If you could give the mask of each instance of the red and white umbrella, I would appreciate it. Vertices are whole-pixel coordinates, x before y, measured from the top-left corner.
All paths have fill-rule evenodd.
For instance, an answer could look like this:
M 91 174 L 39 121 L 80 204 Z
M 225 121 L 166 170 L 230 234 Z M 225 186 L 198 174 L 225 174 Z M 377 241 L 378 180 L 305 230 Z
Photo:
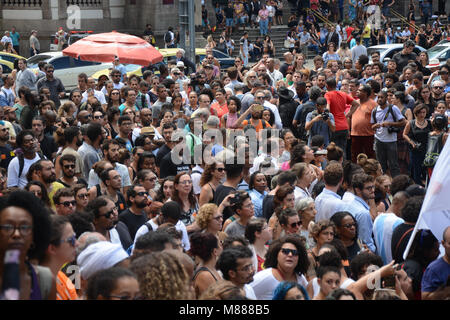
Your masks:
M 145 66 L 163 61 L 163 57 L 161 53 L 144 39 L 134 36 L 113 31 L 109 33 L 94 34 L 80 40 L 63 50 L 63 55 L 86 61 L 111 63 L 117 56 L 121 63 L 133 64 Z

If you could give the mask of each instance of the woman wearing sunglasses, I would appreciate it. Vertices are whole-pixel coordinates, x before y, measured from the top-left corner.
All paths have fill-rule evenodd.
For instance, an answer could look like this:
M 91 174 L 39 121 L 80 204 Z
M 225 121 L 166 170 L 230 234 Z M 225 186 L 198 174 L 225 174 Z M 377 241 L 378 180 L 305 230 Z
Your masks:
M 202 174 L 200 180 L 200 186 L 201 188 L 199 198 L 199 207 L 207 203 L 214 203 L 214 199 L 216 188 L 220 185 L 222 181 L 225 176 L 225 167 L 223 163 L 219 162 L 215 162 L 209 165 L 206 165 L 205 169 Z
M 89 201 L 89 194 L 86 185 L 82 184 L 77 184 L 72 187 L 76 203 L 76 212 L 83 212 L 85 209 Z
M 308 269 L 309 263 L 306 250 L 299 235 L 290 235 L 274 241 L 270 246 L 266 255 L 265 266 L 266 269 L 255 274 L 254 280 L 250 285 L 253 289 L 258 300 L 271 300 L 273 296 L 274 291 L 281 282 L 290 281 L 297 283 L 305 287 L 307 286 L 307 281 L 304 275 Z
M 76 289 L 72 282 L 68 278 L 61 270 L 64 265 L 75 260 L 76 254 L 76 248 L 78 245 L 76 235 L 67 217 L 63 216 L 53 215 L 51 218 L 51 222 L 50 243 L 40 264 L 49 268 L 56 279 L 57 300 L 74 300 L 78 299 Z

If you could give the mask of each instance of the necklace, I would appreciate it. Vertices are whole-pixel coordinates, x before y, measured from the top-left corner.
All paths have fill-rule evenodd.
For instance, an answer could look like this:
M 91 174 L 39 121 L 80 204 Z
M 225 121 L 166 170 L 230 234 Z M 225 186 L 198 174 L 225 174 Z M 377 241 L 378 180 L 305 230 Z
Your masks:
M 426 121 L 425 119 L 421 122 L 420 123 L 417 119 L 416 122 L 418 126 L 422 126 L 425 125 Z

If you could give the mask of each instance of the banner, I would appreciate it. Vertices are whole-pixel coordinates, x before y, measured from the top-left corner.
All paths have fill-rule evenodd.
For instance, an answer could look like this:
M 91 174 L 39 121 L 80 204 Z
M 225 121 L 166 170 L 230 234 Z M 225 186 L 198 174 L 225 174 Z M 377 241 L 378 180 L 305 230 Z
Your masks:
M 433 170 L 432 177 L 428 186 L 426 194 L 419 217 L 407 246 L 403 255 L 405 261 L 413 241 L 418 230 L 423 229 L 429 229 L 438 240 L 442 242 L 442 236 L 444 231 L 450 224 L 450 148 L 450 143 L 446 143 Z

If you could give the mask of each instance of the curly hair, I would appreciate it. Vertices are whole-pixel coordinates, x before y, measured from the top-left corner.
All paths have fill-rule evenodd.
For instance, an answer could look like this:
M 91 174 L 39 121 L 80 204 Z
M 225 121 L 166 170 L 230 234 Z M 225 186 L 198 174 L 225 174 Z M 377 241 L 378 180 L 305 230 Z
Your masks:
M 42 202 L 30 192 L 20 190 L 12 192 L 8 197 L 0 197 L 0 216 L 2 211 L 10 207 L 17 207 L 26 211 L 31 215 L 33 223 L 33 246 L 28 249 L 27 257 L 31 259 L 37 259 L 39 260 L 43 258 L 50 242 L 51 230 L 50 211 L 46 208 L 44 206 Z
M 129 270 L 124 268 L 118 267 L 113 267 L 108 269 L 99 271 L 92 276 L 90 278 L 87 285 L 86 294 L 87 300 L 97 300 L 100 295 L 105 298 L 109 298 L 112 291 L 116 288 L 118 280 L 126 277 L 133 278 L 137 280 L 136 275 Z
M 313 238 L 316 239 L 318 238 L 321 232 L 330 227 L 334 228 L 333 229 L 333 231 L 336 235 L 336 227 L 334 223 L 332 221 L 328 220 L 321 220 L 316 223 L 310 224 L 310 233 Z
M 216 166 L 217 162 L 215 161 L 211 164 L 206 165 L 204 170 L 201 176 L 200 181 L 200 187 L 202 187 L 208 183 L 212 180 L 214 171 L 216 170 Z
M 278 255 L 282 247 L 285 243 L 289 243 L 293 244 L 296 248 L 298 252 L 298 261 L 297 265 L 294 270 L 297 273 L 306 274 L 309 266 L 309 261 L 306 249 L 300 236 L 298 235 L 289 235 L 276 240 L 270 245 L 270 246 L 266 255 L 265 266 L 267 268 L 277 268 L 278 264 Z
M 372 175 L 376 175 L 377 172 L 379 168 L 380 164 L 377 160 L 373 159 L 369 159 L 367 155 L 362 153 L 357 156 L 357 164 L 361 166 L 365 172 L 367 174 Z
M 142 298 L 146 300 L 186 300 L 190 298 L 190 292 L 189 285 L 190 279 L 183 265 L 175 255 L 169 252 L 154 252 L 138 258 L 131 263 L 130 270 L 136 274 L 140 287 Z
M 215 212 L 217 212 L 218 208 L 216 204 L 208 203 L 201 206 L 198 213 L 196 217 L 196 221 L 198 225 L 202 230 L 207 228 L 207 227 L 209 223 L 212 219 Z
M 203 260 L 203 261 L 207 261 L 211 258 L 213 254 L 213 250 L 219 247 L 219 241 L 217 237 L 213 234 L 209 233 L 196 232 L 191 235 L 190 240 L 191 247 L 190 252 L 191 254 L 197 256 Z
M 285 198 L 290 194 L 294 192 L 294 187 L 290 185 L 286 185 L 279 188 L 275 195 L 273 200 L 274 204 L 274 208 L 281 206 Z

